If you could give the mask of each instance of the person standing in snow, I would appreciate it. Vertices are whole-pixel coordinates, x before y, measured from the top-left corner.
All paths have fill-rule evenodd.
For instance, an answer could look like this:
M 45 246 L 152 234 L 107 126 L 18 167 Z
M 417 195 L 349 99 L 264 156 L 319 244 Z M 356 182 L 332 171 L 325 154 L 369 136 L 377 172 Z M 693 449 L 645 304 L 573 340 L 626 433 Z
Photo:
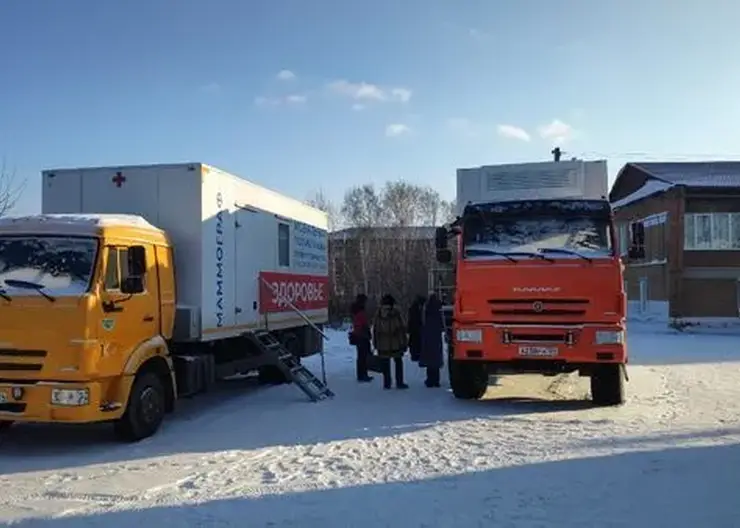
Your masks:
M 416 297 L 408 311 L 408 319 L 409 349 L 411 361 L 418 362 L 419 360 L 421 348 L 422 326 L 422 314 L 425 301 L 425 297 L 420 295 Z
M 392 384 L 391 379 L 391 359 L 394 364 L 396 387 L 400 389 L 407 389 L 408 385 L 404 381 L 403 356 L 407 347 L 407 330 L 401 314 L 395 304 L 395 299 L 389 294 L 382 296 L 381 305 L 373 319 L 373 343 L 382 362 L 384 389 L 390 389 Z
M 350 334 L 350 342 L 356 347 L 356 371 L 357 381 L 363 383 L 372 381 L 373 377 L 369 376 L 368 369 L 368 360 L 372 352 L 371 345 L 371 335 L 368 318 L 366 312 L 367 295 L 362 294 L 358 294 L 350 309 L 352 317 L 352 328 Z
M 436 293 L 431 293 L 423 309 L 422 341 L 419 367 L 426 367 L 426 376 L 425 385 L 430 388 L 440 387 L 440 370 L 444 364 L 443 340 L 444 322 L 442 312 L 442 305 Z

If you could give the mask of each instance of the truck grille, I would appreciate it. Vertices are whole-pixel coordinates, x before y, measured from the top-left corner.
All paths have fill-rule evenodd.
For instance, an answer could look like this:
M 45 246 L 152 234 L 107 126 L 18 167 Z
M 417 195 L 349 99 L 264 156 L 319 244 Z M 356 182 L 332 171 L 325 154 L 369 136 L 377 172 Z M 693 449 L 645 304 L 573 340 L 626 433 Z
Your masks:
M 518 299 L 489 299 L 488 302 L 492 307 L 491 314 L 498 315 L 533 316 L 537 317 L 556 316 L 582 316 L 586 314 L 589 302 L 587 299 L 551 299 L 522 298 Z
M 560 332 L 549 334 L 531 334 L 524 332 L 512 330 L 508 334 L 508 339 L 510 343 L 542 344 L 548 344 L 552 343 L 563 344 L 567 343 L 567 332 Z
M 37 372 L 42 370 L 43 366 L 43 360 L 46 356 L 47 352 L 43 350 L 0 349 L 0 372 Z M 18 361 L 13 361 L 14 358 Z
M 3 412 L 22 414 L 26 408 L 26 403 L 5 403 L 0 405 L 0 411 Z

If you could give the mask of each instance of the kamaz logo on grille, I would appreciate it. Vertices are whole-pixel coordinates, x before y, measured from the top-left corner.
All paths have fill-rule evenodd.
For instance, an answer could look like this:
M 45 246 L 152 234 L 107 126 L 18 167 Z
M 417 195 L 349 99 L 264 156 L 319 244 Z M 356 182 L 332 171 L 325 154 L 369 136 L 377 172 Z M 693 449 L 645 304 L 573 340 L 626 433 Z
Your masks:
M 561 291 L 561 287 L 513 287 L 512 290 L 516 293 L 556 293 Z

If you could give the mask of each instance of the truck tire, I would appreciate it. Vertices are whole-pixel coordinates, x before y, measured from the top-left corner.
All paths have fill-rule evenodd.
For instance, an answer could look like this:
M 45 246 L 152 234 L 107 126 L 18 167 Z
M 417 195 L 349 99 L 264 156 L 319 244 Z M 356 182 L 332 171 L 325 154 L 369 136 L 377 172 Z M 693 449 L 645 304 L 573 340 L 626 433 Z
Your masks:
M 595 405 L 602 406 L 614 406 L 623 404 L 625 401 L 625 395 L 624 378 L 622 374 L 621 366 L 617 364 L 611 364 L 609 365 L 600 365 L 591 376 L 591 389 L 592 399 Z
M 114 425 L 114 431 L 120 440 L 128 442 L 136 442 L 151 436 L 158 430 L 164 419 L 166 402 L 164 385 L 158 375 L 150 371 L 145 371 L 137 376 L 132 387 L 125 413 Z
M 0 420 L 0 432 L 3 432 L 10 428 L 16 422 L 9 420 Z
M 485 365 L 480 363 L 467 361 L 449 360 L 449 366 L 450 384 L 455 398 L 459 399 L 470 400 L 482 398 L 488 387 L 488 373 Z

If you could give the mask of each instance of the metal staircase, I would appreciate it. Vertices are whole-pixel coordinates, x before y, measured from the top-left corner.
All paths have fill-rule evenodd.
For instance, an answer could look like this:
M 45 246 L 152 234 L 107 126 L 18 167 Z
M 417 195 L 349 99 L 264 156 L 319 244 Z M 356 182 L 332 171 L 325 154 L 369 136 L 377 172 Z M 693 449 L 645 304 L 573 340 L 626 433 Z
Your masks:
M 315 402 L 334 397 L 334 393 L 329 389 L 325 382 L 319 379 L 300 363 L 297 357 L 284 347 L 282 343 L 268 330 L 257 330 L 250 334 L 253 340 L 266 355 L 273 357 L 275 366 L 279 368 L 284 375 L 298 386 L 311 400 Z
M 255 343 L 264 353 L 273 357 L 275 366 L 290 380 L 296 384 L 311 400 L 315 402 L 336 396 L 328 387 L 326 376 L 325 359 L 323 348 L 320 353 L 321 361 L 322 379 L 319 379 L 300 363 L 299 359 L 295 356 L 266 328 L 251 332 L 252 339 Z M 269 282 L 261 278 L 263 284 L 274 291 L 275 295 L 287 305 L 294 312 L 298 315 L 327 341 L 328 338 L 325 333 L 308 318 L 306 314 L 285 297 L 280 295 L 280 292 L 272 288 Z

